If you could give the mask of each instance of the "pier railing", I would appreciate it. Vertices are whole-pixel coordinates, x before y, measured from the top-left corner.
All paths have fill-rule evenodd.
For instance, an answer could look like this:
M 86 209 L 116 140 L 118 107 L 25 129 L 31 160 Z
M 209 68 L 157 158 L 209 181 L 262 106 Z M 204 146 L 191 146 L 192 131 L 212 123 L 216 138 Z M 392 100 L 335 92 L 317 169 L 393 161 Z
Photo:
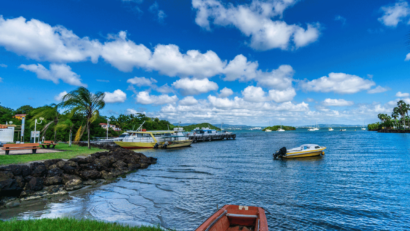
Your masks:
M 232 140 L 236 139 L 236 134 L 227 134 L 221 133 L 223 134 L 189 134 L 188 137 L 191 140 L 195 143 L 197 142 L 210 141 L 230 140 L 232 139 Z

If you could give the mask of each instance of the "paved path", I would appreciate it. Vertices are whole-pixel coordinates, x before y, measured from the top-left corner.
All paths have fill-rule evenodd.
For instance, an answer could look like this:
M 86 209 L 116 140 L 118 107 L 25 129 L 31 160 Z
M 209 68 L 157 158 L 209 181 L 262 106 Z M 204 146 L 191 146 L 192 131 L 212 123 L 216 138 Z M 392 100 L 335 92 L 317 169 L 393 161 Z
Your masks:
M 30 149 L 28 150 L 11 150 L 9 154 L 10 155 L 16 155 L 29 154 L 36 155 L 34 154 L 32 154 L 32 150 Z M 61 152 L 61 150 L 51 149 L 44 149 L 40 148 L 42 149 L 37 149 L 37 154 L 50 153 Z M 5 155 L 5 151 L 1 150 L 0 151 L 0 155 Z

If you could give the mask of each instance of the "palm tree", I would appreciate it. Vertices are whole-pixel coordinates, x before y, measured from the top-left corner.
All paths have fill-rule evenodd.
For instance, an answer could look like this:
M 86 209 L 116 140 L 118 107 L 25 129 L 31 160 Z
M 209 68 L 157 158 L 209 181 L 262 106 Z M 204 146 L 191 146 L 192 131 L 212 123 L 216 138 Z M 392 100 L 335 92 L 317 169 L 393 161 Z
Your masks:
M 395 122 L 396 123 L 397 123 L 397 119 L 399 116 L 398 108 L 396 106 L 393 110 L 393 112 L 391 116 L 394 118 Z
M 30 125 L 33 126 L 35 122 L 35 120 L 41 118 L 39 117 L 44 117 L 50 119 L 51 117 L 51 121 L 44 126 L 41 132 L 45 134 L 49 127 L 54 123 L 54 140 L 55 144 L 57 142 L 56 137 L 57 132 L 56 127 L 59 121 L 59 118 L 60 114 L 58 110 L 61 105 L 59 104 L 52 104 L 50 105 L 38 108 L 32 111 L 31 113 L 33 116 L 31 120 L 30 121 Z
M 405 128 L 405 116 L 407 112 L 408 114 L 409 107 L 403 100 L 399 100 L 401 101 L 398 101 L 397 106 L 398 104 L 398 111 L 401 116 L 401 119 L 403 120 L 403 124 Z
M 98 118 L 100 109 L 104 108 L 105 104 L 104 99 L 106 93 L 98 92 L 94 94 L 84 87 L 79 87 L 78 89 L 70 92 L 63 97 L 63 105 L 66 107 L 71 107 L 71 114 L 77 113 L 81 113 L 87 118 L 86 125 L 87 130 L 88 134 L 88 147 L 90 150 L 90 127 L 91 123 L 95 121 Z
M 383 123 L 383 114 L 379 113 L 378 116 L 378 117 Z

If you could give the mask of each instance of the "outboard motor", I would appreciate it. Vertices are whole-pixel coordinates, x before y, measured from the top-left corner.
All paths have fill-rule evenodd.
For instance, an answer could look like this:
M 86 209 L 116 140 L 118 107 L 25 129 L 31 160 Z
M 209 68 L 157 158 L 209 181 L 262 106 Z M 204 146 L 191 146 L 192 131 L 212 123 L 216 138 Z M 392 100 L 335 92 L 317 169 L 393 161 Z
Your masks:
M 281 158 L 285 156 L 286 156 L 287 151 L 286 147 L 284 147 L 282 148 L 274 154 L 273 155 L 273 156 L 275 160 L 279 158 Z
M 159 143 L 157 143 L 154 145 L 154 149 L 158 149 L 159 145 Z
M 164 149 L 166 149 L 169 144 L 168 141 L 166 141 L 163 146 Z

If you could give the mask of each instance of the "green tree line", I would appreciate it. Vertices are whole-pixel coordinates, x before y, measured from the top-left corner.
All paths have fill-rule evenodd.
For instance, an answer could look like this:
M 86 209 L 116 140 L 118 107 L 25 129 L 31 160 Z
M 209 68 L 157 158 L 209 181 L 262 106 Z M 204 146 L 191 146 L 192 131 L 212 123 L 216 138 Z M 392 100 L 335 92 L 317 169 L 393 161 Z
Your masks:
M 221 129 L 209 123 L 203 123 L 199 124 L 195 124 L 184 126 L 183 125 L 184 131 L 191 131 L 198 127 L 201 129 L 201 128 L 206 127 L 219 131 L 221 130 Z
M 397 107 L 394 107 L 391 115 L 385 114 L 378 114 L 378 119 L 381 121 L 376 123 L 370 124 L 368 126 L 368 130 L 379 130 L 383 128 L 390 129 L 408 129 L 408 127 L 410 123 L 410 116 L 409 118 L 408 113 L 410 110 L 410 105 L 405 103 L 403 100 L 401 100 L 397 102 Z
M 81 87 L 69 93 L 63 99 L 63 103 L 47 105 L 35 108 L 29 105 L 22 106 L 14 110 L 10 108 L 0 105 L 0 124 L 11 123 L 16 126 L 15 131 L 21 130 L 22 121 L 13 117 L 17 114 L 26 114 L 26 119 L 24 137 L 25 142 L 30 142 L 30 132 L 34 131 L 35 121 L 37 118 L 37 124 L 36 128 L 40 133 L 40 137 L 45 137 L 45 140 L 64 141 L 69 141 L 74 139 L 77 132 L 82 131 L 81 141 L 91 140 L 98 137 L 106 137 L 106 130 L 100 126 L 100 123 L 107 123 L 107 119 L 110 119 L 110 124 L 118 126 L 122 131 L 120 132 L 115 131 L 109 127 L 109 137 L 115 137 L 119 136 L 121 132 L 128 130 L 136 129 L 145 121 L 142 129 L 153 130 L 162 130 L 173 129 L 174 126 L 168 121 L 155 118 L 148 117 L 144 114 L 140 113 L 127 115 L 123 114 L 116 116 L 109 116 L 100 115 L 99 110 L 103 109 L 105 105 L 103 99 L 105 94 L 100 92 L 94 93 L 89 92 L 86 88 Z M 19 133 L 16 131 L 14 141 L 20 141 Z
M 263 131 L 267 130 L 268 129 L 272 131 L 275 131 L 279 129 L 280 128 L 281 128 L 281 125 L 274 125 L 276 126 L 272 126 L 264 128 Z M 286 130 L 296 130 L 296 128 L 291 126 L 282 126 L 283 129 Z

